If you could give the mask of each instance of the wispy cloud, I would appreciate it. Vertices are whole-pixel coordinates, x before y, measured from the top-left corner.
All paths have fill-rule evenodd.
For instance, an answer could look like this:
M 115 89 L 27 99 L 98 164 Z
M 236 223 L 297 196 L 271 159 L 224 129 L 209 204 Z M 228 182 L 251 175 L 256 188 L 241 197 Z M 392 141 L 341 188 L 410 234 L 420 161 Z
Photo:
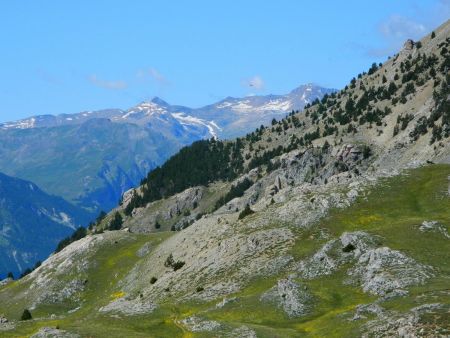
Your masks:
M 260 90 L 264 89 L 265 85 L 265 83 L 263 79 L 259 76 L 257 75 L 255 76 L 251 77 L 253 78 L 246 79 L 242 82 L 244 87 L 252 88 L 252 89 L 256 90 Z
M 450 16 L 450 0 L 435 0 L 432 4 L 424 7 L 420 2 L 414 1 L 410 1 L 411 16 L 406 17 L 402 15 L 394 14 L 379 23 L 376 29 L 382 41 L 377 45 L 379 46 L 354 44 L 352 47 L 359 49 L 366 55 L 373 57 L 384 57 L 391 55 L 399 50 L 407 39 L 417 40 L 423 37 L 438 25 L 446 21 Z
M 169 82 L 166 77 L 161 74 L 158 70 L 152 67 L 151 68 L 138 70 L 136 77 L 139 79 L 144 80 L 149 78 L 153 80 L 159 85 L 164 86 L 169 84 Z
M 378 33 L 381 39 L 381 43 L 377 46 L 363 45 L 358 43 L 352 44 L 354 48 L 361 49 L 365 55 L 376 58 L 385 57 L 393 54 L 398 51 L 407 39 L 411 39 L 416 40 L 424 36 L 428 32 L 429 28 L 425 23 L 400 15 L 392 15 L 381 22 L 380 22 L 377 28 Z
M 113 90 L 122 90 L 127 88 L 127 83 L 123 81 L 119 80 L 110 81 L 108 80 L 104 80 L 100 78 L 97 75 L 94 74 L 90 75 L 88 79 L 90 83 L 98 87 Z
M 416 39 L 421 37 L 425 34 L 426 30 L 425 25 L 419 22 L 414 21 L 408 18 L 398 15 L 393 15 L 385 21 L 380 24 L 379 29 L 380 33 L 388 40 L 404 40 L 408 38 Z

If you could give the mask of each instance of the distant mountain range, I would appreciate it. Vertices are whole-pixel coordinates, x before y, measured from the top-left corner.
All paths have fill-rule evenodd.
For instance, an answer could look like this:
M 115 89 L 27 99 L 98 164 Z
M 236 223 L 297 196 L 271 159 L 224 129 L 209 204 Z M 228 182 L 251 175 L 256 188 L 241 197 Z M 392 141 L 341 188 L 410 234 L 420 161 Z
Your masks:
M 0 273 L 12 272 L 17 276 L 23 270 L 34 265 L 36 261 L 45 259 L 55 249 L 57 244 L 61 239 L 70 234 L 79 226 L 86 225 L 91 217 L 86 211 L 67 202 L 62 198 L 46 194 L 33 183 L 8 176 L 0 173 Z
M 267 124 L 275 117 L 282 117 L 292 110 L 302 109 L 304 105 L 333 91 L 310 84 L 299 87 L 286 95 L 253 96 L 242 98 L 227 98 L 214 104 L 195 109 L 183 106 L 171 105 L 159 98 L 155 98 L 149 102 L 144 102 L 128 110 L 112 109 L 60 115 L 41 115 L 17 121 L 0 124 L 0 170 L 6 174 L 35 182 L 47 192 L 62 197 L 75 204 L 96 212 L 113 208 L 124 192 L 139 183 L 149 170 L 161 164 L 178 150 L 196 140 L 213 137 L 226 138 L 241 136 L 262 124 Z

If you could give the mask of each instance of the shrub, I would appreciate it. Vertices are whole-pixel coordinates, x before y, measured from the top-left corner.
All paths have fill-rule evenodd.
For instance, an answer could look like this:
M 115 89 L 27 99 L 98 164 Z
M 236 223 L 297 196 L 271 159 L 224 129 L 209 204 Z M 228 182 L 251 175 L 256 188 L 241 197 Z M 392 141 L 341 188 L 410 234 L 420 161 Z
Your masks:
M 238 217 L 239 221 L 240 220 L 244 218 L 249 215 L 253 214 L 255 212 L 250 208 L 251 207 L 247 204 L 245 208 L 241 212 Z
M 164 264 L 165 267 L 170 267 L 175 271 L 179 270 L 181 268 L 185 265 L 185 262 L 183 261 L 175 261 L 172 254 L 170 254 L 167 258 Z
M 173 270 L 176 271 L 182 268 L 185 264 L 185 262 L 183 261 L 179 261 L 175 262 L 172 266 Z
M 368 72 L 368 75 L 372 75 L 374 73 L 378 70 L 378 65 L 375 63 L 373 63 Z
M 155 284 L 157 280 L 157 278 L 156 277 L 152 277 L 150 281 L 150 284 Z
M 31 320 L 32 318 L 31 312 L 27 309 L 25 309 L 22 314 L 21 316 L 21 320 L 23 321 L 27 320 Z
M 399 127 L 397 123 L 394 127 L 393 134 L 393 136 L 396 136 L 397 135 L 399 131 Z
M 371 148 L 369 146 L 365 145 L 364 146 L 362 152 L 364 160 L 365 159 L 369 158 L 372 154 Z
M 409 135 L 414 141 L 416 140 L 422 135 L 427 133 L 427 121 L 426 117 L 421 117 L 417 122 L 413 130 L 411 131 Z
M 172 266 L 174 262 L 173 256 L 171 253 L 167 258 L 164 264 L 165 267 L 170 267 Z
M 410 82 L 408 82 L 402 94 L 403 97 L 406 97 L 407 95 L 415 93 L 415 88 L 414 83 Z

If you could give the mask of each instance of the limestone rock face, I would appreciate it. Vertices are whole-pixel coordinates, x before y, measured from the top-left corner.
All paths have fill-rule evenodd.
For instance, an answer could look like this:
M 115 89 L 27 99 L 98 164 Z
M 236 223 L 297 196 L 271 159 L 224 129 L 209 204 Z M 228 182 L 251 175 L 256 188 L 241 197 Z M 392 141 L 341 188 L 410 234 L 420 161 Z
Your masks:
M 283 279 L 278 281 L 276 285 L 261 296 L 261 301 L 274 303 L 279 307 L 290 317 L 297 317 L 306 315 L 311 311 L 312 305 L 312 296 L 304 285 L 297 283 L 290 279 Z
M 120 298 L 99 309 L 99 312 L 108 313 L 117 313 L 130 316 L 131 315 L 139 315 L 148 314 L 152 312 L 156 309 L 156 305 L 152 302 L 139 300 L 129 300 L 125 298 Z
M 420 263 L 398 251 L 385 247 L 369 250 L 360 256 L 354 267 L 348 271 L 351 281 L 357 280 L 365 292 L 368 292 L 377 295 L 384 296 L 390 293 L 402 295 L 407 292 L 403 289 L 409 286 L 421 284 L 434 275 L 431 268 Z
M 309 279 L 331 274 L 347 264 L 352 264 L 347 271 L 348 278 L 346 283 L 359 285 L 364 291 L 375 295 L 388 297 L 406 295 L 405 287 L 421 284 L 434 275 L 432 268 L 421 264 L 400 252 L 386 247 L 379 247 L 379 239 L 365 232 L 344 233 L 339 239 L 332 240 L 327 243 L 315 254 L 310 258 L 300 262 L 298 266 L 299 276 Z
M 363 327 L 363 332 L 362 337 L 366 338 L 375 337 L 447 337 L 450 332 L 449 328 L 443 328 L 435 323 L 445 322 L 450 312 L 450 306 L 446 304 L 430 303 L 432 304 L 426 304 L 416 307 L 405 313 L 401 313 L 394 311 L 381 312 L 377 318 L 366 323 Z M 433 321 L 430 322 L 429 318 L 433 318 Z
M 357 231 L 358 232 L 345 233 L 338 239 L 332 240 L 327 243 L 315 254 L 310 258 L 301 262 L 298 267 L 298 270 L 301 277 L 311 279 L 330 274 L 339 269 L 340 267 L 357 259 L 364 253 L 370 249 L 375 247 L 377 243 L 374 237 L 365 232 Z
M 403 50 L 407 51 L 411 51 L 414 47 L 415 46 L 415 42 L 411 39 L 409 39 L 404 43 Z
M 188 209 L 193 209 L 194 204 L 199 202 L 203 195 L 204 187 L 193 187 L 195 188 L 190 188 L 177 195 L 175 200 L 173 204 L 168 208 L 167 212 L 164 216 L 164 218 L 169 219 L 175 216 L 180 214 L 183 210 Z

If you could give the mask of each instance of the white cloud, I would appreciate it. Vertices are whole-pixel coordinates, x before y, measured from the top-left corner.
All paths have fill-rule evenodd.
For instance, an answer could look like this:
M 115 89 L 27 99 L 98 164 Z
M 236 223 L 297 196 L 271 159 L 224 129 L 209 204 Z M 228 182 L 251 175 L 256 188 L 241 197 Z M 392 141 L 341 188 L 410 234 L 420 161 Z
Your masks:
M 382 35 L 387 39 L 400 40 L 398 39 L 404 40 L 409 38 L 416 39 L 422 37 L 426 32 L 426 27 L 421 23 L 419 23 L 405 17 L 397 15 L 393 15 L 385 21 L 381 23 L 379 29 Z
M 95 74 L 91 75 L 90 75 L 88 79 L 90 83 L 98 87 L 113 90 L 122 90 L 127 88 L 127 83 L 123 81 L 119 80 L 115 81 L 109 81 L 101 79 L 96 75 Z
M 264 89 L 265 85 L 264 80 L 259 76 L 257 75 L 249 79 L 247 79 L 243 81 L 243 85 L 246 87 L 249 87 L 255 90 L 260 90 Z
M 369 56 L 379 58 L 394 54 L 403 46 L 404 42 L 408 39 L 418 40 L 428 33 L 429 29 L 425 23 L 416 21 L 406 17 L 398 15 L 392 15 L 378 25 L 378 31 L 382 39 L 382 43 L 377 46 L 368 46 L 360 45 L 359 47 Z

